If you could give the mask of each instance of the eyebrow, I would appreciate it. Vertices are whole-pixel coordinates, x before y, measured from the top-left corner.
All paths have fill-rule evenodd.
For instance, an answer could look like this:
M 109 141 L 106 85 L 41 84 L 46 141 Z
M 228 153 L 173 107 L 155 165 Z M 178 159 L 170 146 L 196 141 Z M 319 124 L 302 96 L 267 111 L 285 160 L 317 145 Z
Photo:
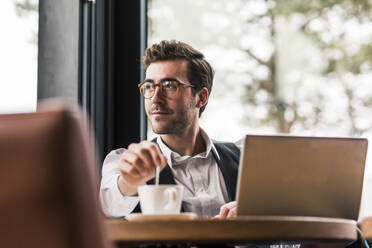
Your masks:
M 180 81 L 175 78 L 171 77 L 167 77 L 165 78 L 164 78 L 160 80 L 161 82 L 168 81 L 175 81 L 179 82 Z M 154 80 L 152 79 L 145 79 L 144 82 L 154 83 Z
M 155 81 L 151 79 L 145 79 L 144 82 L 148 82 L 153 83 Z

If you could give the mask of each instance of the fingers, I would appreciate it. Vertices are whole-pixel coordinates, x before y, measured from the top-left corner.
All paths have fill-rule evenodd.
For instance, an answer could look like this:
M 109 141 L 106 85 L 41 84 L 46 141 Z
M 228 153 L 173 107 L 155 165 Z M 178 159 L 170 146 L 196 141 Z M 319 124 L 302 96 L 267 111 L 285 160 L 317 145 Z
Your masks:
M 122 180 L 127 186 L 134 187 L 138 185 L 141 180 L 141 175 L 139 171 L 134 167 L 130 164 L 122 160 L 118 163 L 118 168 L 120 172 Z
M 220 219 L 226 219 L 227 215 L 229 211 L 229 209 L 224 205 L 222 206 L 221 206 L 219 215 Z
M 144 154 L 139 155 L 133 152 L 134 151 L 126 150 L 122 157 L 123 164 L 127 165 L 128 169 L 129 170 L 125 172 L 131 173 L 130 169 L 133 169 L 133 171 L 138 171 L 140 175 L 147 177 L 151 175 L 153 171 L 154 166 L 148 153 L 144 152 Z
M 167 164 L 167 160 L 165 156 L 161 153 L 157 145 L 152 142 L 147 141 L 143 141 L 140 143 L 134 143 L 128 146 L 128 150 L 125 151 L 122 156 L 118 165 L 120 172 L 124 182 L 130 186 L 134 186 L 142 184 L 148 180 L 155 176 L 155 169 L 157 165 L 162 169 Z
M 156 144 L 152 142 L 148 141 L 142 141 L 141 143 L 137 144 L 133 144 L 129 145 L 128 150 L 129 151 L 137 155 L 139 159 L 143 161 L 145 166 L 152 166 L 150 167 L 159 166 L 163 166 L 164 167 L 166 163 L 166 159 L 164 155 L 160 152 L 160 150 Z
M 238 208 L 234 207 L 232 208 L 231 208 L 227 215 L 227 218 L 232 218 L 236 217 L 236 209 Z
M 129 163 L 123 160 L 121 160 L 121 161 L 118 165 L 118 167 L 120 171 L 122 174 L 131 175 L 134 177 L 140 177 L 140 172 L 133 166 Z
M 221 205 L 219 216 L 218 214 L 218 218 L 223 219 L 236 217 L 236 212 L 237 208 L 236 201 L 232 201 L 232 202 L 227 203 L 222 206 Z

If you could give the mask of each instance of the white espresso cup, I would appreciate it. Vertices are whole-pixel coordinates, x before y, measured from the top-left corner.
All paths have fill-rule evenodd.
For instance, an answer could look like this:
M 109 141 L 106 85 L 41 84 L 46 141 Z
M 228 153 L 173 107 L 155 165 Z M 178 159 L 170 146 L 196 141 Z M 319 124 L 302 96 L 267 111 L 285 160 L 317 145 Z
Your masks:
M 179 185 L 143 185 L 138 187 L 138 191 L 140 202 L 141 209 L 143 214 L 176 214 L 180 213 L 182 200 L 183 196 L 183 186 Z

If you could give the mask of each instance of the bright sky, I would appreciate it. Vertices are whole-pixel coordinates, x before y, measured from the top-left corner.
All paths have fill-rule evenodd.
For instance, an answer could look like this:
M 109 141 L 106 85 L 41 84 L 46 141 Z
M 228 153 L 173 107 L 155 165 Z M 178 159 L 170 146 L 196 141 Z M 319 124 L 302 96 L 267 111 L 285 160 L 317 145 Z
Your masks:
M 10 0 L 5 1 L 0 1 L 0 28 L 1 32 L 0 47 L 0 113 L 19 112 L 27 112 L 36 110 L 37 84 L 37 46 L 32 41 L 38 29 L 38 18 L 36 14 L 22 17 L 17 16 L 14 2 Z

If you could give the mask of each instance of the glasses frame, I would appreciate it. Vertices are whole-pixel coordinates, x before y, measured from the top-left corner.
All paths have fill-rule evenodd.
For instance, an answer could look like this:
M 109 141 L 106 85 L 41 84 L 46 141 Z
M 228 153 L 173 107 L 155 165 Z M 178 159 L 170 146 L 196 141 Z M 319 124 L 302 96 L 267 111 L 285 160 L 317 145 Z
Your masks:
M 183 83 L 175 79 L 164 79 L 159 83 L 155 83 L 146 81 L 139 84 L 138 85 L 139 91 L 141 96 L 146 99 L 150 99 L 154 96 L 156 91 L 156 87 L 159 87 L 159 89 L 164 96 L 166 96 L 166 95 L 163 91 L 162 87 L 161 86 L 162 83 L 168 81 L 176 82 L 177 83 L 176 96 L 178 96 L 179 90 L 181 86 L 185 88 L 189 87 L 193 88 L 197 88 L 194 85 Z M 143 94 L 141 89 L 142 87 L 145 83 L 151 83 L 154 85 L 154 89 L 155 89 L 152 95 L 153 96 L 147 97 L 146 98 Z

